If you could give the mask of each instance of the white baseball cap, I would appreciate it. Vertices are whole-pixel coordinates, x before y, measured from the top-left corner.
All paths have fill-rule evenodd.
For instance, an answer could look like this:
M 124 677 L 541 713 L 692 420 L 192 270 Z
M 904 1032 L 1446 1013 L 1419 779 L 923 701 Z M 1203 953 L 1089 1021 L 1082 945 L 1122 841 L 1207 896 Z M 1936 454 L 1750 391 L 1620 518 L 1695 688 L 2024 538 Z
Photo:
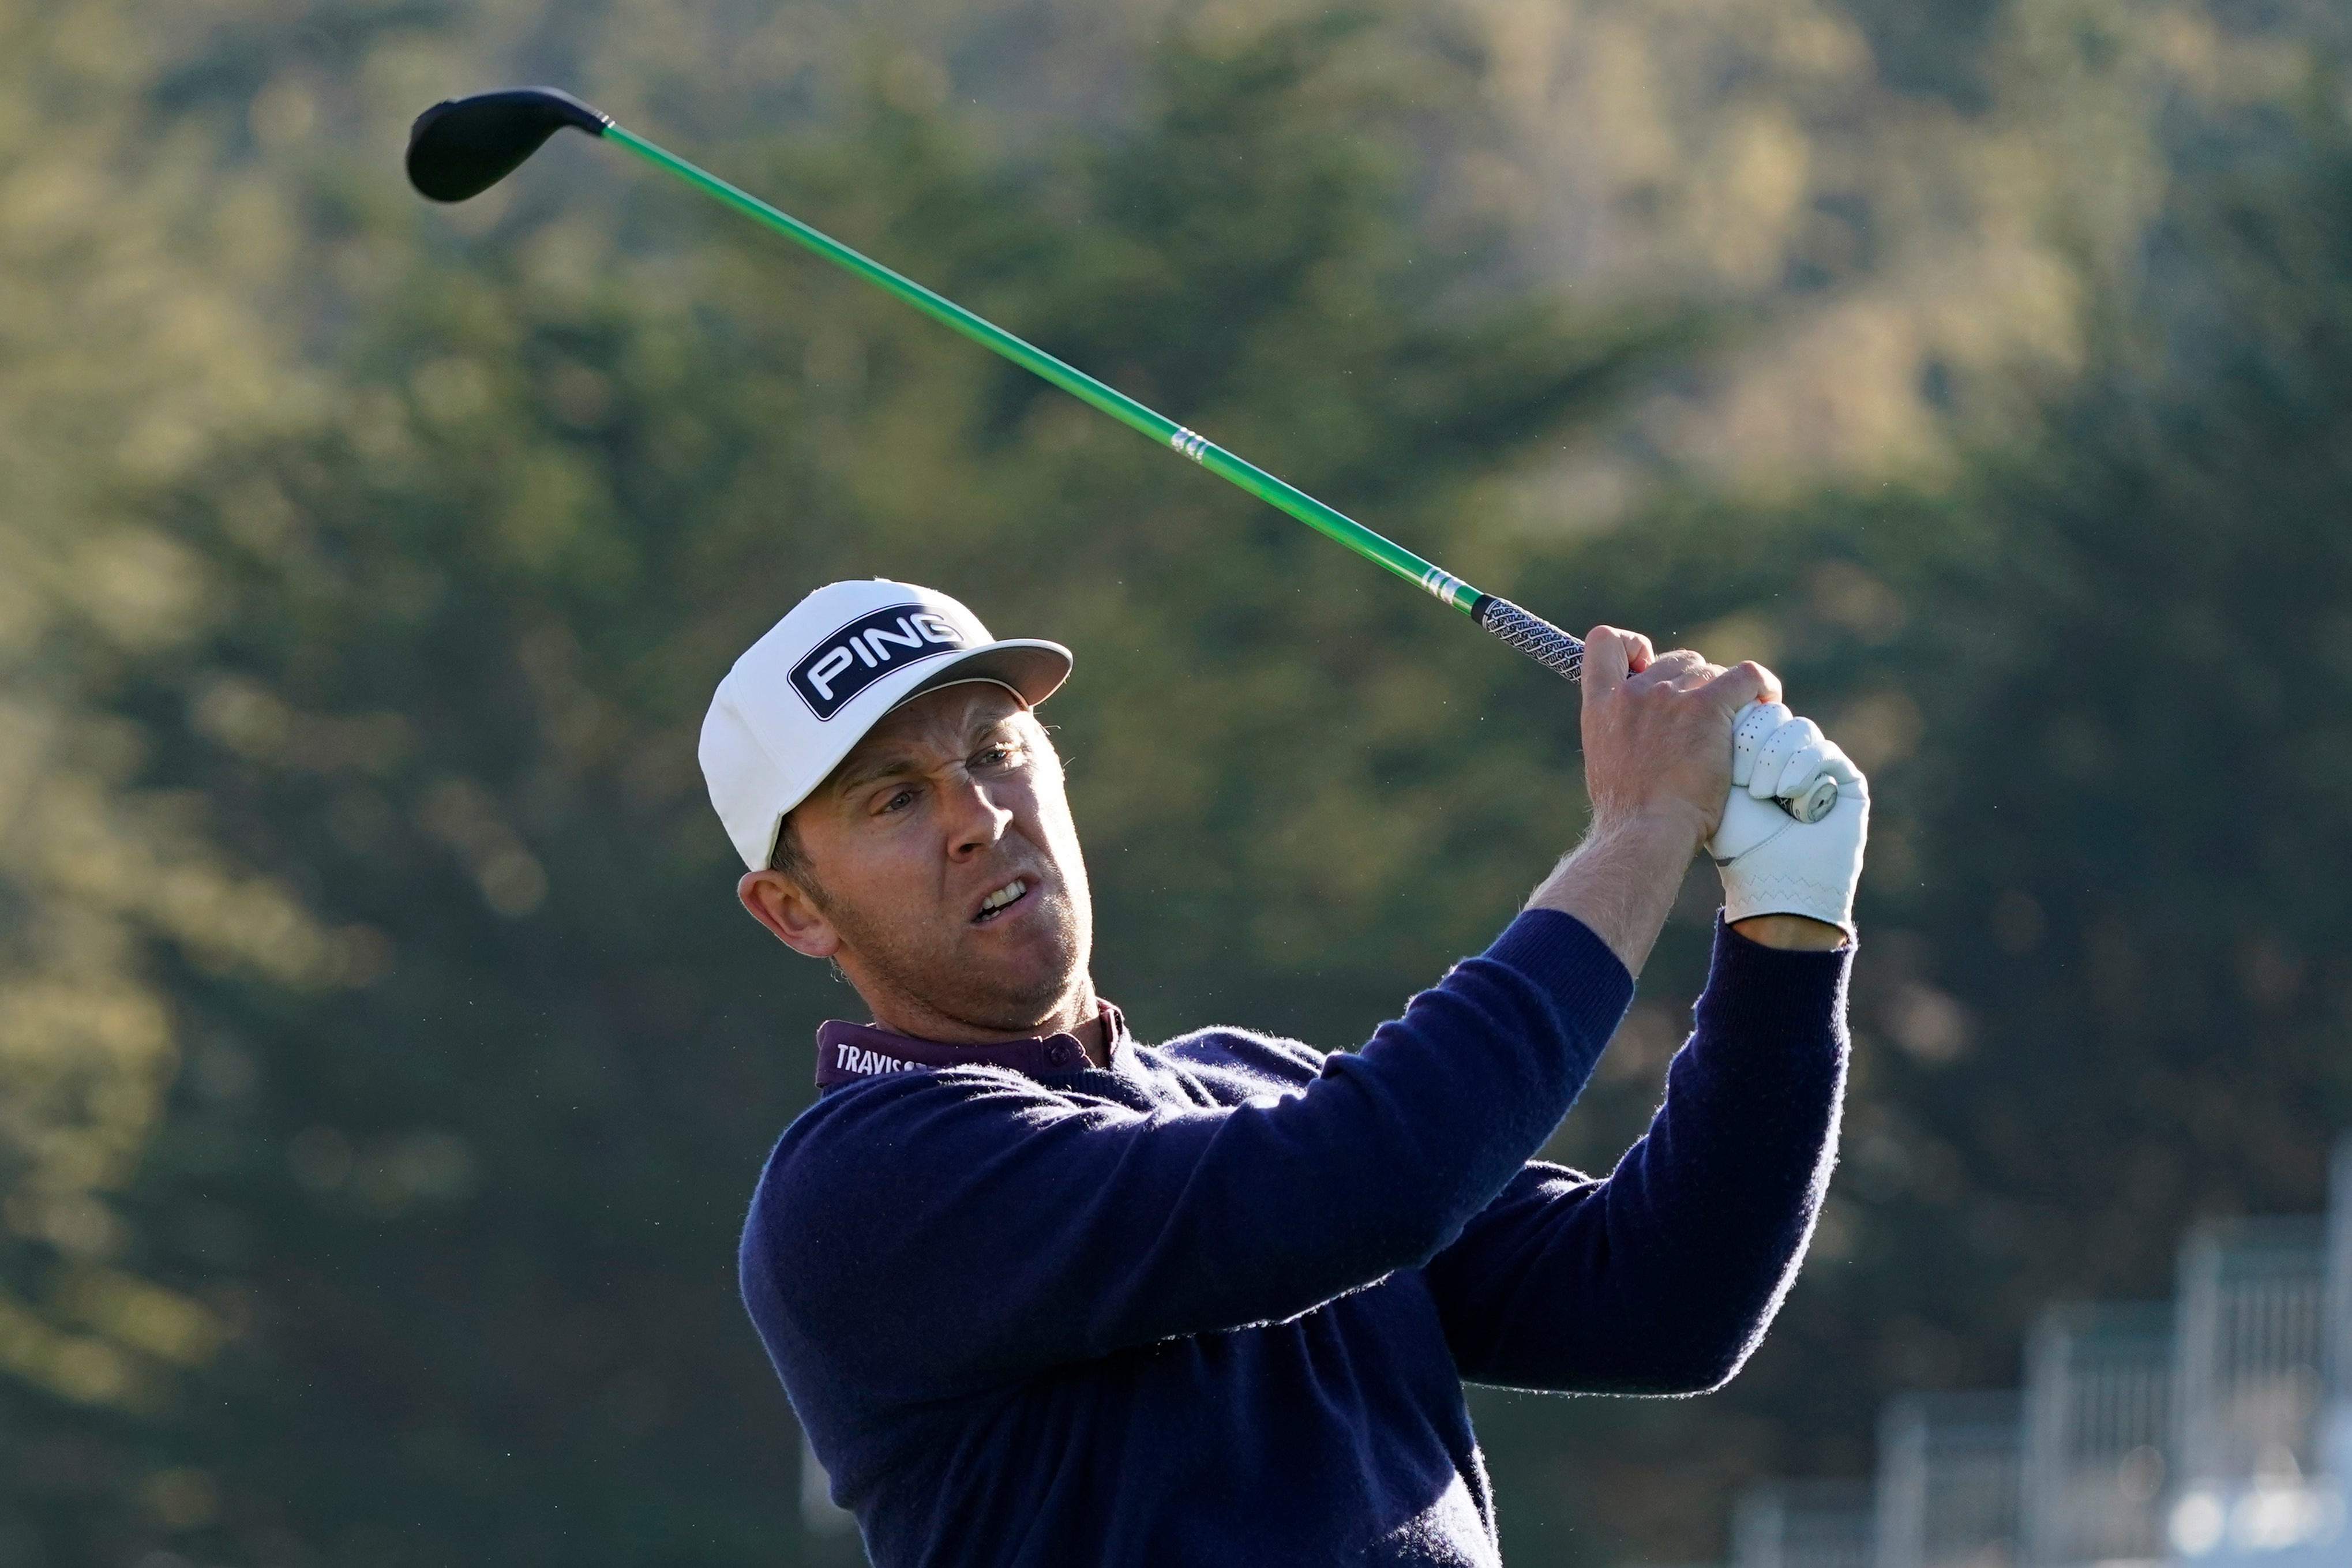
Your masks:
M 809 594 L 738 659 L 718 688 L 701 730 L 698 756 L 712 803 L 746 867 L 757 870 L 770 865 L 783 818 L 821 784 L 884 714 L 923 692 L 956 683 L 985 679 L 1008 687 L 1033 707 L 1043 702 L 1066 679 L 1073 662 L 1069 649 L 1047 640 L 995 640 L 966 605 L 936 590 L 884 579 L 836 582 Z

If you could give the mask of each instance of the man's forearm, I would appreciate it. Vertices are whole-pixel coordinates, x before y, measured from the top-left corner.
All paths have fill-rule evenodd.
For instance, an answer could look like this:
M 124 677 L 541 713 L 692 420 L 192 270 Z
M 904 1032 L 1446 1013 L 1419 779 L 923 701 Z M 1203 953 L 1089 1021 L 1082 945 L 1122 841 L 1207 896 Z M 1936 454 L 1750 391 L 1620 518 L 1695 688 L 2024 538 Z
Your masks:
M 1578 919 L 1598 935 L 1631 973 L 1638 976 L 1671 909 L 1705 826 L 1691 812 L 1670 805 L 1654 812 L 1595 822 L 1584 839 L 1535 891 L 1525 907 L 1558 910 Z
M 1697 843 L 1700 828 L 1669 813 L 1595 824 L 1582 843 L 1563 860 L 1528 899 L 1526 908 L 1557 910 L 1578 919 L 1598 934 L 1633 975 L 1639 974 L 1670 910 Z M 1782 950 L 1822 952 L 1843 947 L 1848 938 L 1841 928 L 1800 915 L 1759 915 L 1737 922 L 1733 929 L 1760 945 Z

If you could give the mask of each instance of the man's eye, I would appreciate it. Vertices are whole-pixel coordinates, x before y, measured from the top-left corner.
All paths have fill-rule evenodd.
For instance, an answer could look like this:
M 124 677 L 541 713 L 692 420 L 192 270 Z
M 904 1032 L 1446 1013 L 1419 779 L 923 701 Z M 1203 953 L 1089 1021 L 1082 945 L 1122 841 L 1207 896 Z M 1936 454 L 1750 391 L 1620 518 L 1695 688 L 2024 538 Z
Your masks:
M 910 789 L 902 789 L 887 799 L 879 809 L 884 813 L 894 813 L 903 810 L 913 803 L 916 794 Z
M 1006 764 L 1013 759 L 1014 752 L 1011 746 L 998 745 L 984 749 L 973 759 L 977 764 L 982 766 L 997 766 Z

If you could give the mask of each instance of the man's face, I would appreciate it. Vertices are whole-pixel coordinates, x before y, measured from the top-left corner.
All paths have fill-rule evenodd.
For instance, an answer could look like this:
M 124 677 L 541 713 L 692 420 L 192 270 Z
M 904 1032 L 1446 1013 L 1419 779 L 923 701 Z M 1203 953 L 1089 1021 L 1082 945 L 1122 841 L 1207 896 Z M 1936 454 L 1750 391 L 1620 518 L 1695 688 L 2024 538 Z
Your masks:
M 1058 760 L 1040 723 L 1009 689 L 977 681 L 932 690 L 887 715 L 790 818 L 809 873 L 800 881 L 773 870 L 747 875 L 740 891 L 748 909 L 798 952 L 834 959 L 877 1012 L 935 1032 L 949 1025 L 981 1033 L 1025 1033 L 1060 1016 L 1085 983 L 1091 942 L 1090 895 Z

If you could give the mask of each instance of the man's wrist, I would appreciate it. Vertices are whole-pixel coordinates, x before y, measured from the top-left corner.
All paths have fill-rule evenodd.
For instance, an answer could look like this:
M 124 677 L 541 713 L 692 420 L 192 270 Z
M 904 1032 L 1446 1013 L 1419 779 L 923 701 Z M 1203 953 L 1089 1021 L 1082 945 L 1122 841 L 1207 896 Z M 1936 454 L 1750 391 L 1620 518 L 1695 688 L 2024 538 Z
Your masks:
M 1696 853 L 1710 827 L 1700 809 L 1688 802 L 1663 800 L 1647 802 L 1632 808 L 1613 808 L 1598 805 L 1583 842 L 1619 841 L 1636 843 L 1678 867 Z
M 1842 927 L 1799 915 L 1783 913 L 1755 915 L 1730 923 L 1730 929 L 1748 940 L 1763 946 L 1788 951 L 1826 952 L 1843 948 L 1851 939 Z
M 1556 910 L 1580 920 L 1609 946 L 1631 973 L 1638 975 L 1671 907 L 1690 858 L 1696 853 L 1704 826 L 1696 811 L 1666 807 L 1598 815 L 1582 842 L 1532 894 L 1526 908 Z

